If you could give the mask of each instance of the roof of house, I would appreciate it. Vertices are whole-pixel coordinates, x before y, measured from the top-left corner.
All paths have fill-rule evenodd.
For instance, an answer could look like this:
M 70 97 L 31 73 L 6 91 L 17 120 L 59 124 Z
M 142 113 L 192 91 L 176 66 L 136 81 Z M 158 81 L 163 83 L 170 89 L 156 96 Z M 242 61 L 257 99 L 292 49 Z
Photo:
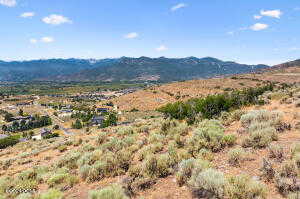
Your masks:
M 94 120 L 103 120 L 106 119 L 102 116 L 95 116 L 91 119 Z
M 51 133 L 51 130 L 47 129 L 48 128 L 44 128 L 40 130 L 41 135 L 42 134 L 47 133 Z

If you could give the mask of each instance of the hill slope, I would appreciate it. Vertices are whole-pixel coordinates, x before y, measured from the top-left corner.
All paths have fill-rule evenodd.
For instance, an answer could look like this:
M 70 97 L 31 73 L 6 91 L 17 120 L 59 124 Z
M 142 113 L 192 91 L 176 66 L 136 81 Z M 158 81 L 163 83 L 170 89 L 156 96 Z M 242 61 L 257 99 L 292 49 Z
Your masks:
M 233 62 L 226 62 L 210 57 L 200 59 L 195 57 L 181 58 L 167 58 L 163 57 L 157 58 L 151 58 L 145 57 L 135 58 L 124 57 L 117 59 L 88 60 L 80 59 L 58 59 L 40 60 L 17 62 L 6 62 L 0 61 L 0 81 L 20 81 L 43 80 L 70 81 L 123 81 L 121 80 L 130 81 L 158 81 L 165 82 L 186 80 L 208 78 L 218 76 L 233 74 L 247 73 L 262 69 L 269 68 L 265 65 L 246 65 Z

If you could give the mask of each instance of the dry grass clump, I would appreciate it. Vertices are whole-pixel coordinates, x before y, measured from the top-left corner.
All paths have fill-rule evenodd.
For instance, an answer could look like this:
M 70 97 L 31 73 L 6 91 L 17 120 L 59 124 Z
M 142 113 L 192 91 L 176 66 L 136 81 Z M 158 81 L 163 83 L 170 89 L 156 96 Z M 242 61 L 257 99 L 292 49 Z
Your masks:
M 273 145 L 270 145 L 268 149 L 269 153 L 269 158 L 273 158 L 279 161 L 282 161 L 284 158 L 284 154 L 283 147 L 279 145 L 271 144 Z
M 292 159 L 284 162 L 281 166 L 279 170 L 276 174 L 275 179 L 276 186 L 281 194 L 286 195 L 296 193 L 299 191 L 299 184 L 298 180 L 299 174 L 299 167 L 300 169 L 298 154 L 300 154 L 296 152 L 292 157 Z M 296 149 L 292 152 L 294 152 L 298 149 Z
M 300 107 L 300 99 L 299 99 L 295 101 L 295 107 Z

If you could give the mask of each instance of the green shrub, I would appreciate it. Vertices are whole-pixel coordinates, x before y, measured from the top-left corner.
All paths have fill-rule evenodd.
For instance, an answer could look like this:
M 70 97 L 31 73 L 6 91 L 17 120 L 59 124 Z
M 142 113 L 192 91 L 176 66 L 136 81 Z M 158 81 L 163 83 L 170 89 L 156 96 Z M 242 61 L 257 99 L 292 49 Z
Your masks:
M 187 143 L 189 152 L 193 155 L 196 156 L 201 149 L 205 148 L 213 151 L 217 151 L 221 150 L 224 146 L 224 129 L 218 120 L 205 120 L 204 121 L 200 123 L 198 127 L 193 133 L 192 137 L 188 139 Z
M 174 151 L 175 156 L 174 154 L 174 156 L 176 160 L 176 162 L 180 162 L 180 161 L 192 158 L 191 154 L 185 149 L 180 149 L 176 151 Z
M 154 152 L 153 146 L 152 148 L 149 144 L 148 146 L 146 146 L 142 148 L 137 152 L 137 156 L 139 160 L 143 160 L 147 157 L 146 156 L 153 154 L 154 154 L 155 150 Z
M 59 152 L 62 152 L 66 151 L 68 147 L 66 146 L 68 145 L 62 145 L 58 147 Z
M 298 173 L 297 167 L 294 161 L 290 160 L 289 161 L 285 161 L 281 166 L 279 172 L 280 177 L 293 177 L 297 176 L 297 171 Z
M 209 168 L 209 169 L 203 171 L 192 176 L 188 183 L 192 188 L 194 192 L 195 193 L 199 196 L 201 196 L 205 198 L 224 198 L 225 196 L 225 190 L 228 185 L 228 183 L 223 173 L 213 169 Z
M 94 165 L 88 166 L 83 166 L 80 170 L 81 176 L 82 174 L 85 180 L 86 178 L 88 182 L 93 182 L 101 180 L 105 175 L 108 176 L 109 176 L 108 172 L 108 168 L 109 166 L 106 162 L 98 161 L 93 164 Z M 84 176 L 85 174 L 86 176 L 86 177 Z M 82 173 L 85 172 L 87 173 Z
M 233 111 L 230 116 L 230 120 L 233 122 L 234 121 L 240 121 L 241 117 L 242 117 L 242 114 L 243 116 L 246 112 L 243 110 L 238 109 L 238 110 Z
M 76 168 L 77 168 L 77 164 L 76 163 L 79 158 L 80 158 L 81 154 L 80 152 L 72 152 L 65 154 L 62 158 L 61 157 L 57 163 L 57 166 L 61 168 L 62 167 L 67 167 L 71 169 Z
M 257 123 L 267 122 L 272 126 L 276 125 L 280 123 L 282 119 L 282 113 L 277 111 L 258 110 L 254 110 L 244 115 L 242 115 L 241 120 L 243 126 L 245 127 L 249 127 L 250 125 L 251 124 L 256 122 Z
M 106 140 L 107 139 L 107 135 L 104 133 L 102 133 L 98 135 L 96 139 L 96 143 L 99 145 L 103 144 Z
M 291 153 L 292 157 L 296 155 L 298 153 L 300 153 L 300 143 L 296 143 L 292 145 L 291 149 Z
M 229 178 L 229 185 L 227 189 L 227 191 L 229 198 L 240 199 L 255 199 L 259 198 L 262 199 L 267 198 L 267 188 L 264 184 L 257 181 L 251 179 L 249 176 L 241 175 L 242 176 L 238 176 Z
M 221 143 L 222 141 L 223 145 L 227 146 L 225 145 L 230 146 L 234 146 L 232 145 L 236 144 L 237 137 L 234 135 L 226 135 L 222 138 Z
M 21 180 L 15 179 L 13 183 L 13 188 L 17 190 L 25 190 L 29 189 L 32 190 L 36 190 L 38 186 L 38 182 L 35 180 L 30 179 L 28 180 Z
M 227 112 L 231 110 L 239 109 L 241 106 L 251 104 L 257 104 L 261 101 L 258 98 L 258 96 L 263 94 L 266 91 L 273 90 L 273 84 L 255 88 L 248 88 L 241 91 L 234 91 L 230 93 L 224 94 L 211 95 L 204 98 L 199 98 L 191 99 L 186 102 L 176 102 L 172 104 L 168 104 L 158 109 L 158 111 L 162 112 L 165 116 L 172 118 L 181 120 L 188 118 L 192 123 L 195 119 L 196 115 L 200 113 L 204 118 L 211 119 L 218 116 L 223 112 Z
M 3 194 L 5 194 L 7 190 L 11 185 L 11 181 L 13 181 L 8 177 L 2 176 L 4 177 L 0 177 L 0 195 Z
M 210 163 L 207 161 L 191 158 L 191 159 L 184 160 L 180 162 L 178 168 L 179 166 L 178 171 L 176 175 L 177 183 L 181 186 L 187 183 L 193 174 L 196 175 L 196 173 L 202 172 L 203 170 L 211 167 Z
M 198 154 L 197 157 L 198 158 L 209 161 L 213 161 L 214 159 L 214 154 L 209 150 L 205 149 L 201 149 Z
M 296 101 L 295 104 L 296 107 L 300 107 L 300 99 Z
M 79 173 L 80 177 L 84 179 L 85 180 L 88 178 L 90 170 L 91 170 L 91 166 L 89 165 L 82 165 L 79 169 Z
M 300 169 L 300 153 L 296 153 L 298 154 L 294 155 L 293 159 L 298 169 Z
M 159 154 L 157 158 L 157 176 L 160 177 L 165 177 L 169 175 L 173 172 L 173 167 L 175 163 L 175 160 L 168 154 Z
M 135 192 L 143 190 L 148 189 L 154 184 L 155 184 L 155 179 L 148 177 L 141 176 L 143 177 L 138 177 L 134 179 L 135 180 L 131 182 L 130 187 L 130 191 L 131 189 L 134 193 Z
M 60 170 L 56 170 L 55 173 L 53 173 L 47 181 L 47 183 L 49 186 L 50 187 L 59 187 L 63 186 L 63 187 L 67 186 L 72 187 L 77 183 L 78 183 L 78 178 L 75 176 L 71 175 L 68 173 L 69 171 L 65 169 L 58 169 Z
M 40 199 L 64 199 L 63 193 L 55 189 L 51 189 L 49 190 L 45 193 L 43 193 L 37 198 Z
M 150 134 L 148 140 L 148 142 L 152 144 L 153 143 L 160 142 L 164 141 L 165 137 L 166 136 L 153 132 L 151 133 Z
M 154 155 L 150 155 L 148 156 L 147 156 L 143 163 L 143 171 L 145 174 L 146 175 L 150 177 L 156 177 L 157 175 L 157 157 Z
M 118 185 L 114 185 L 107 187 L 100 190 L 93 190 L 89 192 L 89 194 L 88 199 L 128 199 L 130 198 L 126 196 L 123 189 Z
M 30 179 L 35 180 L 37 176 L 37 174 L 35 170 L 31 168 L 32 169 L 28 169 L 23 171 L 19 174 L 18 173 L 18 177 L 17 175 L 18 179 L 23 180 L 28 180 Z
M 33 198 L 32 194 L 28 193 L 23 193 L 19 195 L 15 198 L 18 199 L 33 199 Z
M 267 146 L 272 142 L 270 141 L 274 141 L 278 140 L 278 134 L 275 127 L 281 124 L 282 117 L 282 113 L 277 111 L 256 110 L 257 111 L 252 111 L 242 116 L 241 119 L 242 125 L 247 128 L 247 130 L 250 134 L 248 137 L 243 140 L 243 146 L 245 147 L 262 148 Z
M 245 147 L 262 148 L 266 147 L 271 143 L 272 139 L 272 135 L 269 135 L 269 134 L 262 131 L 254 131 L 256 132 L 252 132 L 249 136 L 244 139 L 242 144 L 244 148 Z
M 126 127 L 121 127 L 118 131 L 117 133 L 121 135 L 133 135 L 135 133 L 133 127 L 129 126 L 124 126 Z
M 299 199 L 300 197 L 300 192 L 299 191 L 295 193 L 292 193 L 288 194 L 287 198 L 290 199 Z
M 240 148 L 233 148 L 235 149 L 231 149 L 228 153 L 228 160 L 229 164 L 231 164 L 233 166 L 240 166 L 240 165 L 243 161 L 247 159 L 247 155 L 248 157 L 249 153 L 247 153 L 244 149 Z

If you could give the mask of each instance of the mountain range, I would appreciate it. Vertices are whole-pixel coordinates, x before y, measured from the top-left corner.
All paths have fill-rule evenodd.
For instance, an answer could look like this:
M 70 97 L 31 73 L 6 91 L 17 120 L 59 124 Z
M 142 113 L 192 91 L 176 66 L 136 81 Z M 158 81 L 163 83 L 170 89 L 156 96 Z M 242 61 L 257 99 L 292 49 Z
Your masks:
M 153 81 L 166 82 L 208 78 L 227 75 L 254 72 L 261 69 L 266 69 L 270 67 L 266 65 L 249 65 L 228 61 L 223 61 L 212 57 L 198 58 L 194 57 L 180 58 L 169 58 L 161 57 L 157 58 L 141 57 L 137 58 L 121 57 L 122 58 L 102 59 L 98 60 L 92 59 L 54 59 L 23 61 L 11 61 L 13 62 L 0 61 L 0 81 L 41 81 L 45 80 L 50 81 Z

